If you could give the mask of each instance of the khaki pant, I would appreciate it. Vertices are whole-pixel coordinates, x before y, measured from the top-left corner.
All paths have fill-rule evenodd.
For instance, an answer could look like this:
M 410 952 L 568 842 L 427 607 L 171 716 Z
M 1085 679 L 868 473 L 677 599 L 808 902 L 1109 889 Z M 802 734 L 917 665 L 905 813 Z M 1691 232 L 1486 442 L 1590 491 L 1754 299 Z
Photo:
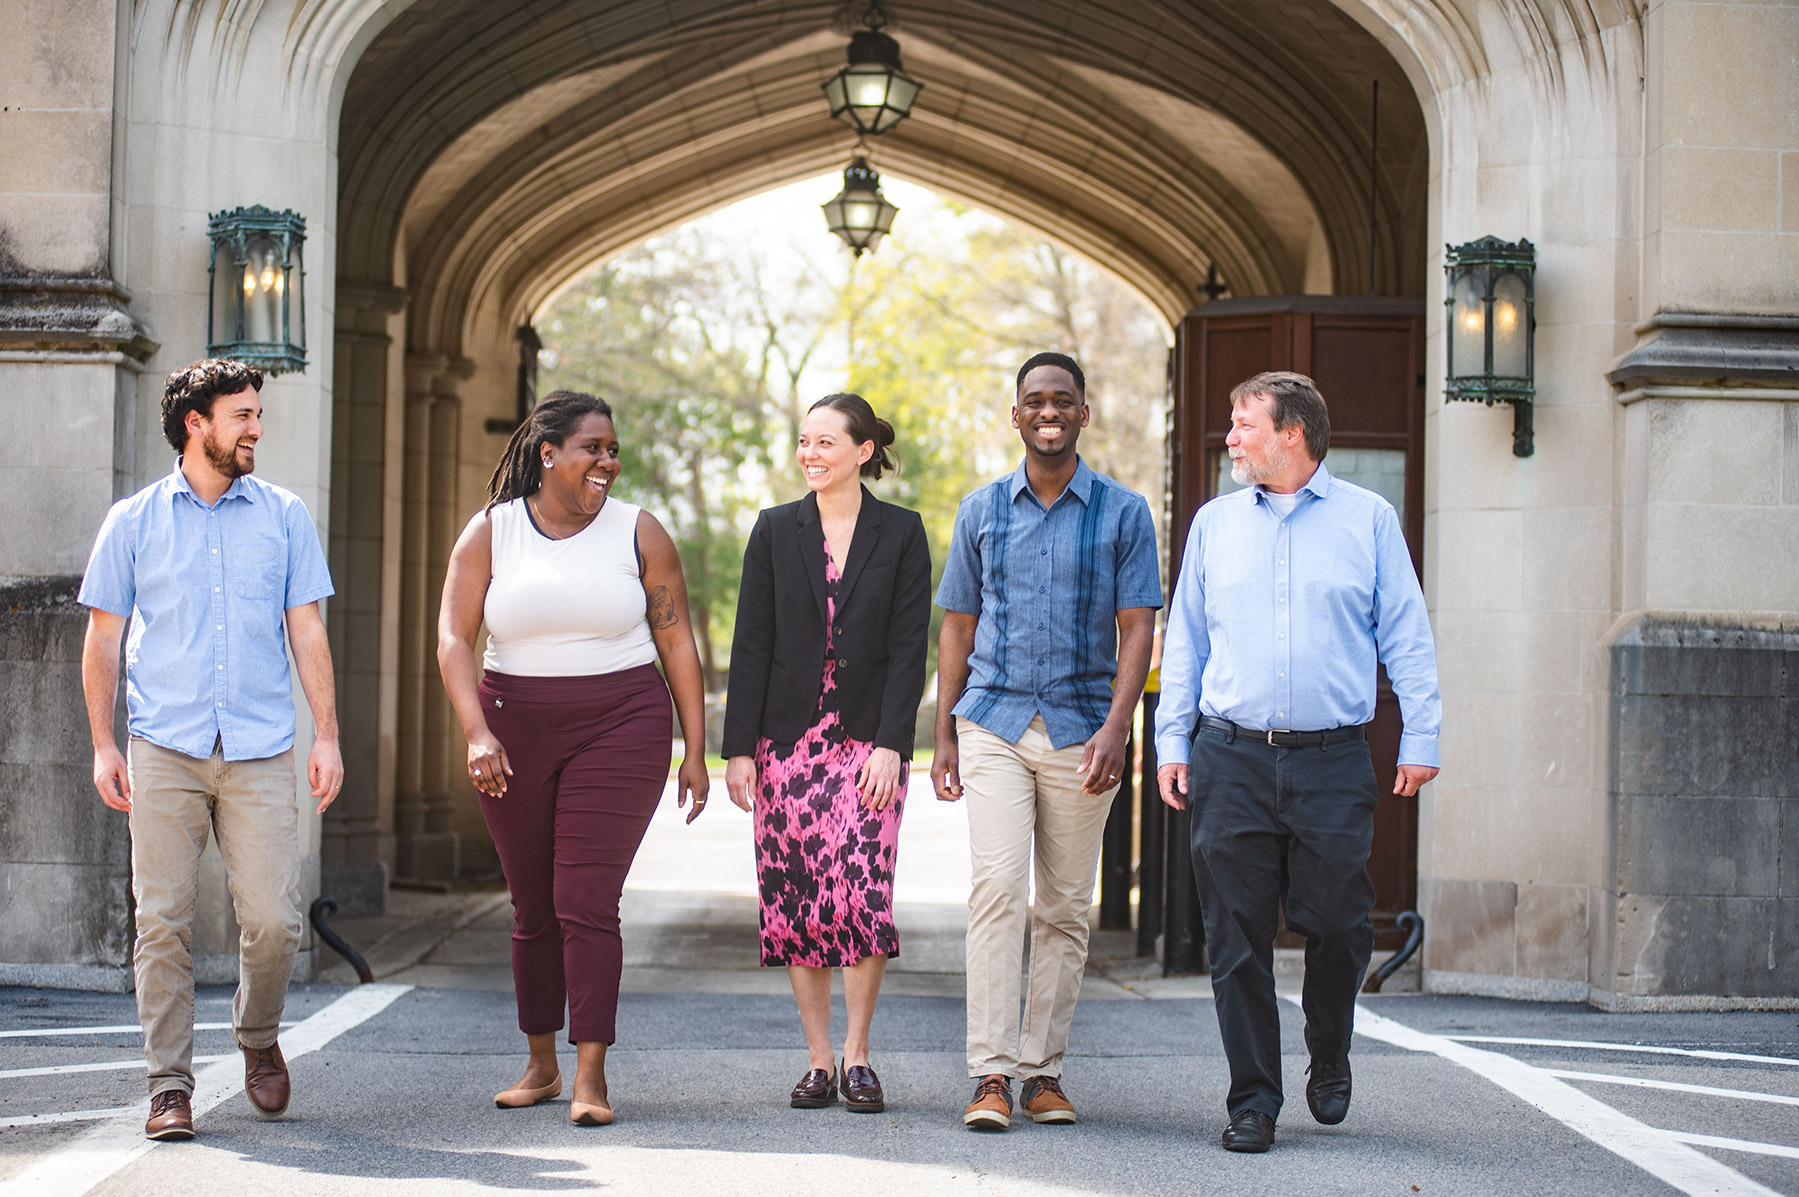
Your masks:
M 958 717 L 959 767 L 969 822 L 973 880 L 967 936 L 967 1059 L 969 1075 L 1058 1076 L 1087 958 L 1090 909 L 1103 830 L 1117 786 L 1095 796 L 1081 792 L 1083 776 L 1075 771 L 1085 751 L 1085 742 L 1054 750 L 1039 715 L 1014 745 L 967 720 Z M 1034 846 L 1036 899 L 1031 909 L 1029 978 L 1021 1027 L 1019 1010 L 1024 933 Z
M 136 907 L 135 979 L 151 1095 L 170 1089 L 193 1090 L 194 987 L 191 942 L 201 859 L 210 829 L 218 842 L 240 931 L 239 982 L 232 1014 L 238 1044 L 261 1049 L 275 1042 L 303 926 L 300 911 L 296 775 L 292 750 L 262 760 L 226 762 L 218 748 L 203 761 L 135 737 L 130 742 L 132 881 Z

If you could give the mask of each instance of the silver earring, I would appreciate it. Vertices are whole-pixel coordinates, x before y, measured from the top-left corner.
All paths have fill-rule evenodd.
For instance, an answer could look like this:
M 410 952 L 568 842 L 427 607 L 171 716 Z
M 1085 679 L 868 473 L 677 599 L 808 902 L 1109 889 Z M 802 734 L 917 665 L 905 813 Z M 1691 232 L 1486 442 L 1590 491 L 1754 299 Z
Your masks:
M 553 464 L 551 459 L 546 458 L 541 461 L 544 468 L 552 468 Z

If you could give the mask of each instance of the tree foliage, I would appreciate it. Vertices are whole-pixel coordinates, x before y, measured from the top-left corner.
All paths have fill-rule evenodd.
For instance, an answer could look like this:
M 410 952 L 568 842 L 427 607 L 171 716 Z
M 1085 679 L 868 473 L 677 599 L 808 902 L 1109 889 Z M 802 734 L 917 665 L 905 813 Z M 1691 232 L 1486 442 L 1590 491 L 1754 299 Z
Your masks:
M 953 204 L 911 202 L 906 223 L 873 255 L 854 261 L 830 255 L 823 234 L 806 246 L 722 235 L 704 219 L 604 263 L 549 305 L 538 321 L 546 347 L 542 388 L 561 386 L 598 393 L 614 404 L 625 464 L 618 492 L 664 519 L 680 548 L 708 689 L 718 689 L 720 660 L 728 655 L 742 545 L 757 508 L 802 495 L 804 486 L 792 456 L 800 420 L 812 402 L 833 390 L 856 390 L 893 424 L 902 469 L 873 486 L 883 497 L 922 513 L 938 573 L 946 557 L 960 497 L 1016 465 L 1020 445 L 1009 421 L 1015 370 L 1026 357 L 1045 348 L 1070 353 L 1084 364 L 1094 421 L 1080 442 L 1085 461 L 1147 496 L 1161 529 L 1167 356 L 1165 327 L 1145 302 L 1116 279 L 1019 227 Z

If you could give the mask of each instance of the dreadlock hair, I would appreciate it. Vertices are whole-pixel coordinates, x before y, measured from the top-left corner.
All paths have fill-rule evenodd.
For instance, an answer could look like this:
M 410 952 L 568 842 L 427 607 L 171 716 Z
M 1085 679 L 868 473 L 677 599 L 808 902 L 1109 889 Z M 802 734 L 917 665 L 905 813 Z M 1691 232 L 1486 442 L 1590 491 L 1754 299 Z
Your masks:
M 264 375 L 256 368 L 229 359 L 203 359 L 172 372 L 167 379 L 161 405 L 162 426 L 165 438 L 178 455 L 184 451 L 187 439 L 185 417 L 190 410 L 206 418 L 211 416 L 215 399 L 221 396 L 238 394 L 247 388 L 260 392 Z
M 1031 371 L 1042 366 L 1054 366 L 1066 370 L 1074 381 L 1077 393 L 1084 397 L 1085 391 L 1085 379 L 1083 369 L 1072 357 L 1058 352 L 1046 351 L 1037 354 L 1028 359 L 1020 368 L 1016 377 L 1015 390 L 1021 390 L 1024 382 Z
M 595 414 L 612 419 L 612 409 L 605 401 L 593 395 L 567 390 L 558 390 L 542 399 L 512 435 L 488 485 L 490 497 L 487 508 L 534 494 L 540 489 L 542 468 L 541 447 L 546 443 L 560 447 L 587 415 Z
M 843 416 L 852 441 L 857 444 L 873 442 L 874 452 L 859 468 L 859 476 L 878 480 L 885 471 L 899 471 L 897 456 L 891 449 L 896 434 L 889 422 L 876 416 L 871 406 L 862 396 L 852 393 L 834 393 L 815 402 L 808 411 L 829 408 Z

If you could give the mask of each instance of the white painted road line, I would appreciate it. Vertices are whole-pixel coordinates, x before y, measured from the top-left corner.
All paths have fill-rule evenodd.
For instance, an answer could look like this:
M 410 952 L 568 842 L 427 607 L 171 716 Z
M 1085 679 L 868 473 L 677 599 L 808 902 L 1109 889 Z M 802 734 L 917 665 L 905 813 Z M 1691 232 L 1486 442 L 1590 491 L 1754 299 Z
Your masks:
M 141 1035 L 141 1026 L 137 1024 L 128 1025 L 72 1027 L 49 1027 L 0 1031 L 0 1038 L 54 1037 L 78 1035 L 131 1033 Z M 194 1031 L 230 1030 L 233 1025 L 228 1022 L 195 1023 Z M 284 1021 L 281 1026 L 285 1028 L 296 1024 Z
M 1672 1140 L 1688 1144 L 1762 1155 L 1799 1159 L 1799 1148 L 1743 1140 L 1731 1138 L 1687 1133 L 1675 1131 L 1662 1131 L 1663 1135 Z
M 1503 1088 L 1587 1138 L 1691 1197 L 1777 1197 L 1774 1191 L 1665 1133 L 1625 1114 L 1537 1068 L 1501 1053 L 1483 1050 L 1437 1035 L 1419 1031 L 1356 1005 L 1355 1033 L 1413 1051 L 1433 1054 L 1457 1064 Z M 1286 995 L 1298 1005 L 1298 995 Z
M 1545 1075 L 1572 1080 L 1665 1090 L 1734 1099 L 1799 1106 L 1799 1097 L 1626 1076 L 1543 1068 Z
M 79 1197 L 157 1145 L 143 1137 L 142 1123 L 148 1114 L 148 1098 L 129 1108 L 132 1116 L 110 1119 L 80 1135 L 65 1148 L 44 1157 L 0 1185 L 0 1197 Z M 280 1040 L 285 1058 L 290 1062 L 328 1044 L 331 1040 L 381 1012 L 413 986 L 372 984 L 358 987 L 296 1026 Z M 192 1105 L 196 1119 L 243 1090 L 242 1057 L 234 1056 L 198 1071 Z
M 68 1122 L 100 1120 L 132 1113 L 141 1107 L 135 1105 L 99 1109 L 56 1112 L 0 1118 L 0 1128 L 8 1129 Z
M 131 1060 L 98 1062 L 78 1064 L 34 1067 L 0 1071 L 0 1079 L 145 1068 L 143 1057 Z M 223 1060 L 239 1058 L 238 1054 L 198 1056 L 192 1061 L 195 1065 L 216 1063 Z
M 1482 1043 L 1553 1047 L 1681 1056 L 1709 1060 L 1744 1062 L 1799 1067 L 1799 1059 L 1793 1058 L 1746 1054 L 1704 1049 L 1689 1049 L 1611 1042 L 1467 1035 L 1449 1035 L 1441 1037 L 1463 1043 Z

